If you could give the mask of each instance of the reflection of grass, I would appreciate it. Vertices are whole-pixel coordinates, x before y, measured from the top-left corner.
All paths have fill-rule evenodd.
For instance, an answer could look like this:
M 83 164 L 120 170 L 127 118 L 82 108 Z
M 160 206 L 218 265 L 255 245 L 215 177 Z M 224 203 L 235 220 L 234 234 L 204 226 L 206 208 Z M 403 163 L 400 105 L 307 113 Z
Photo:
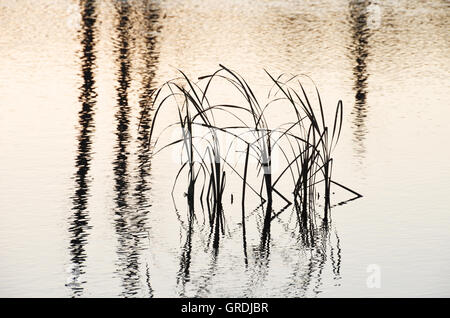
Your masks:
M 186 196 L 189 208 L 189 219 L 195 218 L 194 201 L 199 200 L 203 210 L 205 200 L 212 234 L 214 232 L 214 246 L 218 245 L 220 233 L 224 231 L 224 219 L 222 202 L 226 181 L 227 171 L 234 173 L 243 180 L 242 198 L 244 211 L 245 189 L 249 188 L 267 203 L 266 221 L 270 223 L 272 216 L 273 193 L 277 195 L 291 205 L 288 196 L 277 189 L 277 183 L 291 176 L 293 200 L 299 211 L 299 218 L 305 226 L 314 204 L 318 184 L 324 183 L 324 221 L 327 222 L 330 208 L 331 177 L 333 164 L 332 151 L 338 142 L 342 126 L 343 106 L 340 100 L 337 105 L 331 131 L 327 126 L 319 92 L 316 87 L 316 97 L 318 105 L 314 107 L 298 77 L 280 76 L 276 78 L 267 73 L 273 85 L 269 92 L 269 102 L 262 106 L 247 82 L 237 73 L 221 65 L 221 68 L 211 75 L 200 77 L 198 82 L 194 82 L 181 72 L 181 77 L 167 82 L 156 91 L 153 100 L 153 116 L 149 139 L 154 148 L 153 155 L 167 148 L 178 144 L 182 146 L 182 161 L 174 182 L 172 196 L 178 180 L 183 172 L 187 173 L 188 181 Z M 219 135 L 229 135 L 235 144 L 243 144 L 246 148 L 246 157 L 244 169 L 240 173 L 227 157 L 232 148 L 221 149 L 219 142 Z M 230 97 L 242 99 L 240 103 L 210 104 L 211 95 L 210 90 L 224 83 L 236 93 Z M 275 106 L 292 112 L 291 121 L 275 128 L 269 128 L 267 112 Z M 155 128 L 161 121 L 157 114 L 165 107 L 174 107 L 179 120 L 164 127 L 159 136 L 155 136 Z M 257 159 L 257 173 L 262 175 L 260 190 L 256 190 L 247 177 L 249 156 Z M 160 136 L 170 127 L 178 127 L 181 132 L 181 138 L 156 148 Z M 272 156 L 276 150 L 286 162 L 281 173 L 273 179 Z M 219 124 L 217 120 L 222 114 L 233 118 L 224 126 Z M 201 192 L 196 198 L 196 187 Z M 208 133 L 201 134 L 202 129 Z

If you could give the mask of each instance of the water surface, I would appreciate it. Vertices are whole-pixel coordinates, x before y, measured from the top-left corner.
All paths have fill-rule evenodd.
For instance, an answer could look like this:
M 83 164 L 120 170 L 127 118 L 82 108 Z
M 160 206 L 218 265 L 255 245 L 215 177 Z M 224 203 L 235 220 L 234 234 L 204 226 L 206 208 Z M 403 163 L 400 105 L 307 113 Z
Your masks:
M 0 234 L 0 296 L 67 297 L 179 297 L 185 296 L 218 297 L 236 296 L 311 297 L 450 296 L 450 217 L 447 198 L 450 178 L 448 140 L 449 61 L 449 7 L 447 1 L 359 1 L 355 0 L 265 1 L 190 1 L 1 0 L 0 7 Z M 153 118 L 146 113 L 152 89 L 177 75 L 178 68 L 195 78 L 217 70 L 219 62 L 241 73 L 259 91 L 264 92 L 269 82 L 263 70 L 276 74 L 286 72 L 307 74 L 318 84 L 327 111 L 333 112 L 338 98 L 344 102 L 344 129 L 335 153 L 334 178 L 363 194 L 363 198 L 333 208 L 330 229 L 317 228 L 315 245 L 302 244 L 289 206 L 272 224 L 270 242 L 261 250 L 261 207 L 250 196 L 246 204 L 249 214 L 246 254 L 243 249 L 239 204 L 226 204 L 227 230 L 217 251 L 211 247 L 207 231 L 200 222 L 186 225 L 186 210 L 175 211 L 170 193 L 176 166 L 169 151 L 150 160 L 148 149 L 148 128 Z M 381 288 L 369 288 L 366 282 L 372 268 L 380 269 Z M 348 198 L 348 193 L 337 191 L 332 199 L 335 204 Z M 276 112 L 273 120 L 289 121 L 284 112 Z M 169 112 L 163 120 L 171 120 Z

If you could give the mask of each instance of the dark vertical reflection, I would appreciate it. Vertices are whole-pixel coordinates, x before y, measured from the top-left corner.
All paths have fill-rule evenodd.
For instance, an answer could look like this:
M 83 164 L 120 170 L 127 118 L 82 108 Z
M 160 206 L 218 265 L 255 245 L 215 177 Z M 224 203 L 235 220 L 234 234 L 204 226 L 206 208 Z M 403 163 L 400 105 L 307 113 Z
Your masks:
M 154 79 L 159 55 L 156 49 L 157 39 L 156 35 L 158 31 L 157 23 L 159 18 L 159 7 L 154 2 L 149 2 L 147 6 L 143 9 L 142 37 L 144 42 L 144 49 L 142 53 L 142 59 L 144 62 L 144 69 L 142 73 L 142 84 L 141 93 L 139 97 L 139 110 L 138 149 L 138 178 L 135 189 L 135 194 L 138 209 L 144 213 L 146 213 L 149 204 L 145 194 L 149 191 L 148 178 L 150 171 L 150 157 L 151 151 L 149 143 L 149 138 L 151 123 L 151 113 L 150 109 L 154 90 Z
M 142 91 L 139 97 L 139 112 L 138 147 L 137 153 L 138 165 L 137 180 L 135 190 L 136 203 L 138 218 L 136 218 L 137 222 L 137 229 L 140 233 L 145 230 L 145 216 L 147 215 L 149 206 L 149 200 L 146 195 L 150 187 L 148 183 L 148 177 L 150 174 L 150 150 L 149 139 L 151 120 L 150 108 L 154 89 L 154 81 L 159 54 L 156 48 L 157 39 L 156 35 L 158 31 L 157 23 L 159 18 L 159 6 L 151 0 L 143 9 L 143 28 L 142 35 L 144 42 L 144 48 L 142 58 L 145 64 L 144 70 L 142 76 Z M 147 266 L 146 279 L 148 290 L 148 296 L 153 298 L 153 290 L 151 286 L 151 274 Z
M 158 27 L 157 23 L 159 18 L 160 12 L 159 6 L 151 0 L 143 9 L 142 37 L 144 42 L 144 48 L 142 58 L 145 64 L 142 76 L 142 91 L 139 97 L 139 112 L 138 147 L 137 154 L 138 164 L 137 181 L 135 191 L 136 204 L 138 217 L 137 228 L 139 232 L 145 231 L 145 217 L 148 212 L 150 204 L 146 195 L 149 189 L 148 178 L 150 174 L 150 151 L 149 138 L 151 123 L 151 114 L 150 110 L 152 98 L 154 91 L 154 79 L 159 55 L 156 49 Z M 153 297 L 153 291 L 150 278 L 151 274 L 147 266 L 147 279 L 148 293 L 149 297 Z
M 332 263 L 332 267 L 335 281 L 339 281 L 341 278 L 341 268 L 342 256 L 342 252 L 340 244 L 340 239 L 338 235 L 337 231 L 335 231 L 336 242 L 336 246 L 334 248 L 332 244 L 330 244 L 331 247 L 330 256 Z M 331 237 L 328 237 L 329 241 L 331 242 Z
M 69 230 L 71 237 L 69 249 L 71 257 L 70 277 L 68 281 L 67 286 L 72 289 L 73 296 L 81 296 L 83 292 L 85 281 L 81 278 L 85 272 L 84 268 L 87 256 L 85 249 L 87 241 L 89 227 L 89 217 L 87 209 L 89 193 L 89 173 L 91 157 L 92 153 L 91 149 L 92 145 L 91 136 L 94 130 L 94 125 L 93 118 L 96 101 L 95 83 L 93 69 L 94 71 L 96 58 L 94 53 L 95 39 L 96 5 L 95 0 L 80 1 L 80 10 L 82 18 L 81 23 L 81 44 L 82 48 L 81 57 L 81 70 L 82 82 L 79 99 L 81 106 L 79 117 L 78 147 L 75 162 L 76 173 L 75 176 L 76 187 L 75 194 L 73 198 L 73 213 L 69 221 Z
M 180 297 L 186 297 L 186 285 L 190 280 L 190 268 L 191 262 L 192 246 L 193 224 L 193 217 L 189 216 L 188 229 L 187 229 L 185 245 L 182 248 L 182 252 L 180 258 L 180 267 L 177 276 L 177 283 L 180 287 Z
M 367 133 L 366 120 L 368 110 L 367 101 L 367 88 L 369 75 L 367 69 L 367 59 L 369 55 L 369 47 L 370 30 L 368 27 L 368 7 L 371 1 L 365 0 L 351 0 L 349 4 L 350 10 L 350 19 L 352 34 L 352 43 L 351 52 L 354 63 L 353 71 L 354 79 L 355 103 L 352 113 L 354 117 L 353 121 L 354 127 L 354 139 L 358 155 L 363 156 L 365 152 L 365 147 L 364 142 Z
M 324 273 L 327 267 L 327 263 L 330 263 L 333 278 L 337 284 L 341 277 L 341 270 L 342 254 L 339 237 L 335 231 L 335 243 L 332 239 L 329 224 L 325 223 L 317 224 L 317 214 L 314 210 L 308 217 L 306 223 L 301 219 L 300 215 L 303 209 L 299 204 L 295 204 L 290 217 L 284 220 L 278 216 L 288 207 L 285 207 L 272 218 L 273 226 L 280 226 L 290 238 L 294 242 L 294 246 L 285 246 L 285 250 L 281 252 L 281 256 L 285 264 L 289 264 L 291 268 L 288 274 L 289 282 L 283 289 L 283 294 L 288 297 L 304 297 L 311 293 L 318 296 L 323 290 L 323 285 Z M 262 238 L 260 244 L 253 249 L 254 257 L 254 266 L 252 270 L 252 276 L 250 288 L 250 297 L 253 297 L 253 290 L 264 284 L 270 271 L 270 256 L 269 249 L 270 241 L 268 242 Z M 272 244 L 275 249 L 284 248 L 278 244 L 277 240 L 273 240 Z M 260 222 L 264 228 L 267 226 L 261 216 Z
M 261 232 L 259 244 L 255 245 L 252 249 L 254 257 L 254 262 L 252 272 L 253 272 L 253 276 L 251 280 L 251 289 L 257 288 L 262 285 L 267 278 L 269 272 L 270 260 L 271 230 L 271 226 L 273 211 L 272 204 L 261 205 L 261 214 L 258 215 L 258 228 Z M 286 207 L 279 212 L 280 214 L 284 211 Z
M 116 25 L 117 39 L 115 44 L 117 57 L 116 61 L 118 69 L 117 86 L 117 111 L 115 115 L 116 123 L 116 141 L 115 150 L 116 156 L 113 163 L 113 167 L 115 178 L 115 201 L 116 205 L 115 214 L 115 228 L 118 239 L 118 268 L 117 270 L 122 281 L 122 296 L 132 296 L 138 293 L 139 277 L 138 253 L 134 247 L 136 239 L 130 231 L 130 211 L 128 200 L 129 174 L 128 168 L 129 158 L 129 152 L 128 148 L 130 140 L 129 128 L 130 120 L 130 108 L 128 100 L 128 96 L 131 79 L 130 78 L 130 34 L 131 30 L 130 11 L 130 5 L 125 1 L 117 1 L 116 6 L 117 21 Z
M 147 231 L 145 227 L 146 215 L 148 211 L 148 201 L 146 194 L 149 188 L 147 178 L 150 170 L 149 162 L 148 136 L 151 120 L 150 115 L 146 111 L 149 106 L 152 93 L 152 83 L 154 76 L 157 57 L 154 53 L 156 41 L 155 34 L 152 30 L 158 18 L 158 10 L 149 2 L 144 8 L 137 7 L 138 12 L 133 11 L 129 2 L 120 1 L 116 3 L 117 20 L 116 25 L 117 39 L 115 44 L 117 57 L 116 62 L 118 68 L 117 77 L 117 111 L 115 116 L 117 125 L 116 130 L 116 142 L 115 149 L 116 155 L 113 165 L 115 180 L 115 227 L 118 239 L 118 273 L 122 282 L 122 296 L 135 296 L 140 292 L 142 275 L 145 279 L 149 296 L 153 296 L 153 290 L 151 286 L 151 274 L 146 263 L 145 275 L 140 273 L 140 255 L 142 247 L 141 239 L 147 237 Z M 132 194 L 130 190 L 130 157 L 129 148 L 131 140 L 130 129 L 131 108 L 129 104 L 129 91 L 131 83 L 131 61 L 133 37 L 143 38 L 146 49 L 144 53 L 145 70 L 143 76 L 142 92 L 139 98 L 140 112 L 140 127 L 138 135 L 138 168 L 136 185 Z M 142 12 L 144 18 L 137 34 L 132 33 L 133 22 L 138 18 L 132 12 L 137 14 Z M 130 203 L 133 198 L 137 202 Z

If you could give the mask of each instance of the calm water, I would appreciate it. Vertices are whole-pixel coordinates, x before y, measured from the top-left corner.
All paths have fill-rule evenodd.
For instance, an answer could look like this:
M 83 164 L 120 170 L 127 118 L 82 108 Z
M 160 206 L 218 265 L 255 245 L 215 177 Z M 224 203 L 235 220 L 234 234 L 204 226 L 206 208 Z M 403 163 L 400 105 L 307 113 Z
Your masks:
M 448 0 L 351 1 L 336 0 L 282 1 L 192 0 L 188 1 L 40 0 L 0 0 L 0 296 L 46 296 L 215 297 L 240 296 L 311 297 L 450 296 L 450 211 L 448 197 L 450 186 L 449 116 L 450 12 Z M 275 74 L 286 72 L 309 74 L 318 85 L 327 110 L 334 110 L 338 98 L 344 101 L 344 128 L 335 156 L 334 179 L 362 193 L 365 197 L 333 208 L 330 230 L 317 229 L 315 246 L 304 246 L 299 238 L 290 206 L 273 223 L 267 250 L 260 249 L 261 210 L 253 197 L 246 204 L 249 214 L 246 253 L 244 257 L 239 204 L 226 202 L 227 228 L 217 251 L 210 246 L 208 229 L 202 226 L 202 219 L 188 228 L 183 205 L 176 212 L 170 194 L 176 163 L 169 152 L 154 157 L 148 165 L 142 165 L 149 157 L 145 136 L 138 129 L 140 114 L 149 102 L 149 90 L 176 76 L 178 67 L 194 78 L 215 71 L 220 63 L 235 69 L 261 92 L 270 84 L 262 69 Z M 379 272 L 380 288 L 368 288 L 367 278 Z M 350 197 L 338 188 L 332 198 L 334 205 Z M 272 115 L 281 122 L 290 120 L 282 111 Z M 170 123 L 171 114 L 162 119 Z M 185 203 L 181 193 L 177 202 Z

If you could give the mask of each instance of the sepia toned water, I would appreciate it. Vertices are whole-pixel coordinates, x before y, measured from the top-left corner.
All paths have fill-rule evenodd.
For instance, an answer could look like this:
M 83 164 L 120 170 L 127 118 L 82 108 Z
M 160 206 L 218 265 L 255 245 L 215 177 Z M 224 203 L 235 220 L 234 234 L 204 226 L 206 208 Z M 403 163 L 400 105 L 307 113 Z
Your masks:
M 0 297 L 408 297 L 450 297 L 450 211 L 448 199 L 450 187 L 449 115 L 450 9 L 447 0 L 377 0 L 239 1 L 197 0 L 181 1 L 111 0 L 0 0 Z M 199 208 L 197 221 L 188 225 L 183 188 L 175 192 L 176 210 L 171 196 L 172 186 L 179 162 L 171 150 L 151 158 L 145 133 L 137 127 L 149 104 L 151 90 L 178 75 L 177 68 L 193 78 L 210 74 L 219 68 L 219 63 L 238 71 L 258 92 L 265 92 L 271 83 L 264 70 L 276 75 L 283 73 L 307 74 L 319 88 L 326 112 L 333 113 L 340 98 L 344 105 L 343 130 L 334 155 L 333 178 L 364 196 L 346 203 L 353 195 L 336 187 L 332 196 L 331 225 L 326 229 L 319 226 L 313 234 L 315 244 L 305 244 L 300 237 L 292 206 L 282 210 L 282 203 L 275 203 L 274 210 L 282 213 L 271 222 L 270 238 L 262 243 L 262 219 L 264 212 L 257 198 L 248 195 L 246 205 L 248 216 L 246 245 L 242 238 L 240 188 L 228 184 L 224 209 L 226 228 L 218 249 L 212 248 L 210 233 Z M 270 115 L 281 123 L 292 119 L 281 110 Z M 162 125 L 173 123 L 175 114 L 168 112 L 161 117 Z M 151 124 L 152 114 L 143 118 Z

